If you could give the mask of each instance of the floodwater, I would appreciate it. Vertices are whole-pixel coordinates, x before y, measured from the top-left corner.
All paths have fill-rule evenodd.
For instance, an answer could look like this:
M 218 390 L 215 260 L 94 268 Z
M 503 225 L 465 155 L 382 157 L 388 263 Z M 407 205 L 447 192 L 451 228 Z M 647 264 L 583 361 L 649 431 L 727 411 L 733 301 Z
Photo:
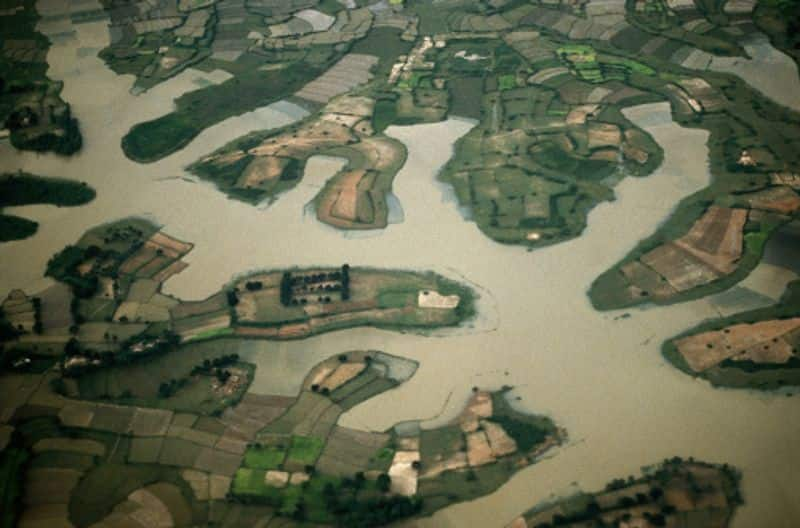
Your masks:
M 766 36 L 760 33 L 751 37 L 743 46 L 750 58 L 716 56 L 710 55 L 709 70 L 731 73 L 744 79 L 748 84 L 776 102 L 800 112 L 800 77 L 797 65 L 790 56 L 773 47 Z
M 456 415 L 474 386 L 490 389 L 512 384 L 519 409 L 549 415 L 569 432 L 570 442 L 535 465 L 520 472 L 494 494 L 443 510 L 433 517 L 410 524 L 434 527 L 501 527 L 530 506 L 580 485 L 585 490 L 599 489 L 610 479 L 637 473 L 639 468 L 676 455 L 735 465 L 744 472 L 743 491 L 746 502 L 734 521 L 734 527 L 797 527 L 800 513 L 795 491 L 800 488 L 800 456 L 795 443 L 800 434 L 799 397 L 715 389 L 672 368 L 659 355 L 662 341 L 719 312 L 712 298 L 668 307 L 631 308 L 628 319 L 592 310 L 585 293 L 592 280 L 626 254 L 642 238 L 652 233 L 682 198 L 706 186 L 709 180 L 705 131 L 682 129 L 671 121 L 667 104 L 646 105 L 625 111 L 628 118 L 648 130 L 665 151 L 665 162 L 651 177 L 621 181 L 615 202 L 600 205 L 590 215 L 587 231 L 576 240 L 532 252 L 492 242 L 460 214 L 447 187 L 434 178 L 451 154 L 453 145 L 473 124 L 459 120 L 387 130 L 408 147 L 408 161 L 395 180 L 394 193 L 404 209 L 405 220 L 370 238 L 349 237 L 303 213 L 324 178 L 342 165 L 329 157 L 312 160 L 305 182 L 270 206 L 254 207 L 228 199 L 208 184 L 187 180 L 181 167 L 252 128 L 282 125 L 302 116 L 301 109 L 278 103 L 244 118 L 233 118 L 206 132 L 184 150 L 155 164 L 138 165 L 125 159 L 118 142 L 131 125 L 169 111 L 165 98 L 193 86 L 191 79 L 175 80 L 135 98 L 128 93 L 133 80 L 113 74 L 87 49 L 103 46 L 103 23 L 78 26 L 77 39 L 60 40 L 51 51 L 51 77 L 65 79 L 64 96 L 81 120 L 87 148 L 77 157 L 65 161 L 49 155 L 13 154 L 5 145 L 0 152 L 0 167 L 87 181 L 98 190 L 98 199 L 82 208 L 25 207 L 23 213 L 41 223 L 39 234 L 25 241 L 0 245 L 0 295 L 17 286 L 33 292 L 47 282 L 41 278 L 48 257 L 95 224 L 134 214 L 151 217 L 173 235 L 196 244 L 186 259 L 191 266 L 166 284 L 165 292 L 187 299 L 205 298 L 236 274 L 258 268 L 349 264 L 429 270 L 474 283 L 482 294 L 478 304 L 481 315 L 470 327 L 435 332 L 429 336 L 364 329 L 342 331 L 301 341 L 253 343 L 248 356 L 259 365 L 253 391 L 272 392 L 269 372 L 278 362 L 288 375 L 296 375 L 322 358 L 351 349 L 377 349 L 419 361 L 419 371 L 410 381 L 351 410 L 343 419 L 344 425 L 383 430 L 403 420 L 426 419 L 429 427 Z M 754 281 L 747 287 L 768 297 L 772 296 L 770 280 Z M 287 381 L 274 389 L 291 392 L 293 384 Z

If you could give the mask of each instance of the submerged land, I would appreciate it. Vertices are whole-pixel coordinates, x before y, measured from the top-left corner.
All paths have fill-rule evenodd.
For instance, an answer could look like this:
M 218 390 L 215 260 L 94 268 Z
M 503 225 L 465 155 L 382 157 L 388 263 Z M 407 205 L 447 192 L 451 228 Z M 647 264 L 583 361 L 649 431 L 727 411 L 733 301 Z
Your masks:
M 128 177 L 137 187 L 96 186 L 98 192 L 130 194 L 131 203 L 103 202 L 114 213 L 69 232 L 86 233 L 56 253 L 48 238 L 47 288 L 12 284 L 0 306 L 0 520 L 3 526 L 149 527 L 154 526 L 379 526 L 410 519 L 423 525 L 502 525 L 523 509 L 511 501 L 545 496 L 649 453 L 692 453 L 721 465 L 673 458 L 599 491 L 541 504 L 512 522 L 512 528 L 559 526 L 688 527 L 792 523 L 798 511 L 781 495 L 796 487 L 795 423 L 786 397 L 800 384 L 798 281 L 775 306 L 740 312 L 732 306 L 767 306 L 774 283 L 757 291 L 766 274 L 791 274 L 792 263 L 759 270 L 768 243 L 800 216 L 800 102 L 792 95 L 798 63 L 797 2 L 787 0 L 530 2 L 510 0 L 181 0 L 53 2 L 19 0 L 0 7 L 0 114 L 14 148 L 70 154 L 81 148 L 80 131 L 59 82 L 46 77 L 50 45 L 75 52 L 68 82 L 94 89 L 96 67 L 115 72 L 131 109 L 96 112 L 95 101 L 80 101 L 100 147 L 72 160 L 118 184 Z M 85 204 L 96 195 L 65 163 L 69 181 L 20 173 L 0 176 L 0 207 Z M 663 141 L 680 134 L 707 139 L 709 180 L 697 185 L 707 162 L 675 163 L 692 141 Z M 665 166 L 675 188 L 658 184 L 675 209 L 662 211 L 639 190 Z M 35 236 L 35 221 L 0 214 L 0 242 Z M 221 259 L 245 265 L 203 284 L 185 268 Z M 711 385 L 679 375 L 664 381 L 656 355 L 633 355 L 675 333 L 662 347 L 667 362 Z M 402 200 L 418 200 L 416 231 L 392 229 L 402 182 Z M 481 314 L 473 287 L 422 268 L 490 283 L 480 306 L 500 313 Z M 53 174 L 49 156 L 19 158 L 32 173 Z M 341 159 L 341 167 L 317 182 L 317 156 Z M 624 187 L 630 218 L 609 215 Z M 747 391 L 713 391 L 716 386 L 769 390 L 755 404 Z M 169 216 L 166 228 L 139 216 L 98 224 L 127 214 Z M 313 206 L 317 221 L 298 227 L 304 205 Z M 266 266 L 264 248 L 293 255 Z M 597 239 L 582 240 L 591 226 L 611 230 Z M 106 142 L 106 128 L 120 117 L 124 125 Z M 176 293 L 170 286 L 184 278 L 198 281 Z M 286 115 L 264 108 L 275 103 L 293 107 Z M 244 125 L 251 110 L 268 115 Z M 155 100 L 175 92 L 173 106 Z M 527 256 L 522 250 L 561 246 Z M 724 463 L 746 466 L 744 477 Z

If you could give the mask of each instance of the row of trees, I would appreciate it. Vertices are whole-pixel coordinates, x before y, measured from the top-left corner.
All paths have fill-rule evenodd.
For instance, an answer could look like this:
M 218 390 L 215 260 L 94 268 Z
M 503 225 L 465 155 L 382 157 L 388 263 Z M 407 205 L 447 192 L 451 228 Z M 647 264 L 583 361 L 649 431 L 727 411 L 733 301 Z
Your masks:
M 350 300 L 350 265 L 344 264 L 339 271 L 325 273 L 325 272 L 300 276 L 293 276 L 291 272 L 287 271 L 283 273 L 280 284 L 280 301 L 283 306 L 289 306 L 303 303 L 303 300 L 299 303 L 293 302 L 294 290 L 295 286 L 302 285 L 311 285 L 329 281 L 340 281 L 340 285 L 328 285 L 322 288 L 323 291 L 330 292 L 340 291 L 342 300 Z M 324 303 L 331 302 L 331 298 L 322 296 L 317 300 Z

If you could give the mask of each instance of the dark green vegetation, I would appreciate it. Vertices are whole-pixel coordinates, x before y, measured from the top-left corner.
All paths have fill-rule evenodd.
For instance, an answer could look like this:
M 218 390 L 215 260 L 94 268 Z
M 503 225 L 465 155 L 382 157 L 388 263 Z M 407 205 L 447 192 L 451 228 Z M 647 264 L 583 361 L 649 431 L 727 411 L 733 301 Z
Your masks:
M 156 119 L 135 125 L 122 141 L 122 148 L 129 158 L 143 163 L 156 161 L 184 147 L 204 129 L 226 119 L 285 98 L 293 93 L 322 72 L 323 68 L 305 64 L 293 64 L 277 72 L 253 70 L 238 75 L 220 84 L 184 94 L 175 101 L 176 111 Z
M 400 31 L 396 29 L 387 27 L 378 27 L 373 29 L 363 38 L 355 42 L 351 50 L 352 53 L 359 53 L 363 54 L 376 55 L 380 61 L 373 71 L 378 80 L 385 78 L 389 73 L 392 66 L 399 56 L 407 54 L 413 46 L 413 42 L 407 39 L 403 39 Z
M 76 206 L 86 204 L 96 197 L 94 190 L 85 184 L 70 181 L 51 178 L 44 178 L 25 173 L 11 174 L 0 174 L 0 211 L 5 207 L 39 204 L 49 204 L 59 206 Z M 19 217 L 0 213 L 0 242 L 23 239 L 35 234 L 38 223 Z
M 24 472 L 26 463 L 30 455 L 26 450 L 10 444 L 0 452 L 0 528 L 12 528 L 18 524 L 16 522 L 20 513 L 19 504 L 23 496 L 22 482 L 19 476 Z
M 718 319 L 709 320 L 665 342 L 662 348 L 663 356 L 675 366 L 690 375 L 706 378 L 715 386 L 772 390 L 785 386 L 800 386 L 800 330 L 778 331 L 767 332 L 766 327 L 760 332 L 752 331 L 753 337 L 746 341 L 748 349 L 761 349 L 765 352 L 772 347 L 785 349 L 790 354 L 779 361 L 762 359 L 750 352 L 751 359 L 745 359 L 728 357 L 700 372 L 693 370 L 677 347 L 677 342 L 705 334 L 708 338 L 702 340 L 709 343 L 708 352 L 723 345 L 719 344 L 720 339 L 710 333 L 722 333 L 721 337 L 731 333 L 730 328 L 736 325 L 770 325 L 782 321 L 790 321 L 800 316 L 800 281 L 795 281 L 789 284 L 786 291 L 778 304 L 770 307 L 749 311 Z M 726 342 L 737 350 L 741 348 L 736 341 L 729 338 Z M 747 339 L 747 334 L 738 329 L 735 335 L 742 335 L 742 339 Z
M 796 63 L 800 63 L 800 0 L 762 0 L 757 3 L 753 16 L 754 21 L 760 29 L 766 33 L 775 47 L 782 50 L 794 59 Z
M 0 16 L 0 124 L 10 132 L 10 140 L 13 146 L 21 150 L 50 151 L 63 155 L 70 155 L 81 149 L 82 139 L 76 119 L 72 117 L 69 106 L 60 98 L 61 84 L 48 79 L 46 74 L 48 67 L 46 58 L 49 42 L 46 37 L 36 31 L 36 24 L 39 18 L 33 0 L 14 3 L 23 8 Z M 6 218 L 2 220 L 3 228 L 15 228 L 20 234 L 30 231 L 31 226 L 19 220 L 13 221 Z M 4 9 L 11 3 L 4 3 Z
M 361 527 L 381 526 L 419 514 L 423 503 L 421 499 L 387 495 L 385 488 L 381 490 L 380 479 L 366 479 L 362 473 L 350 478 L 341 478 L 315 475 L 302 486 L 292 486 L 281 489 L 265 485 L 262 472 L 243 470 L 238 470 L 233 489 L 246 490 L 251 494 L 238 498 L 246 503 L 254 502 L 275 507 L 280 515 L 317 524 L 332 524 L 336 526 Z
M 577 494 L 550 504 L 538 506 L 521 516 L 522 526 L 538 528 L 597 526 L 618 526 L 622 522 L 635 526 L 668 526 L 678 528 L 704 528 L 710 526 L 728 526 L 736 508 L 742 501 L 739 489 L 740 474 L 726 465 L 719 466 L 692 460 L 685 461 L 678 457 L 674 457 L 653 468 L 645 468 L 643 476 L 638 478 L 616 479 L 610 482 L 604 491 Z

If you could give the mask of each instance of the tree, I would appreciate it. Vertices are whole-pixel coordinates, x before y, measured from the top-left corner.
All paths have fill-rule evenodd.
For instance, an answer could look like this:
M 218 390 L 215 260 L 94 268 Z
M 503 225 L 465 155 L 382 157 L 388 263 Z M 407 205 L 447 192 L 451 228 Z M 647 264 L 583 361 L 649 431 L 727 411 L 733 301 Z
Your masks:
M 365 475 L 363 471 L 360 471 L 355 474 L 354 479 L 354 487 L 357 489 L 361 489 L 363 486 L 366 480 Z
M 342 300 L 350 300 L 350 276 L 349 274 L 350 268 L 349 264 L 343 264 L 341 271 L 341 278 L 342 290 L 341 294 Z
M 287 271 L 283 273 L 280 285 L 280 301 L 283 306 L 289 306 L 292 301 L 292 278 L 291 273 Z
M 245 287 L 248 291 L 257 291 L 262 289 L 263 285 L 260 281 L 250 281 L 246 282 Z
M 226 293 L 227 301 L 228 305 L 232 307 L 237 305 L 239 301 L 238 296 L 236 290 L 228 290 Z
M 391 478 L 387 473 L 382 473 L 377 477 L 376 484 L 378 489 L 383 492 L 389 492 L 391 485 Z

